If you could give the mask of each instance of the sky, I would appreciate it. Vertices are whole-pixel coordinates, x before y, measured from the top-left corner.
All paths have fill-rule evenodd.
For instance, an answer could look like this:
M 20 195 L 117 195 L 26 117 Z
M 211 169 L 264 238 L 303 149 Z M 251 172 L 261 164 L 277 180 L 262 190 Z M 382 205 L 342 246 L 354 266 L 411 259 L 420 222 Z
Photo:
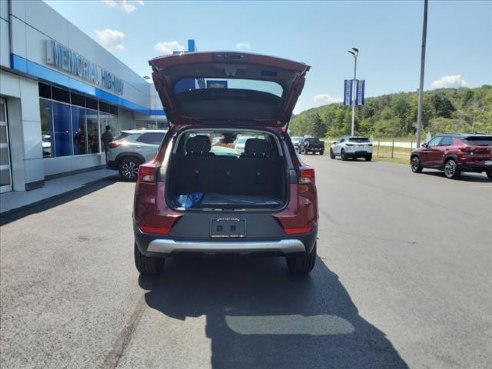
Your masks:
M 391 93 L 417 91 L 419 86 L 424 6 L 424 0 L 345 1 L 211 1 L 113 0 L 44 0 L 47 4 L 104 47 L 140 76 L 151 76 L 148 60 L 177 51 L 187 50 L 188 40 L 194 39 L 198 51 L 242 51 L 276 56 L 306 63 L 311 66 L 304 89 L 295 109 L 295 113 L 330 103 L 342 101 L 344 80 L 354 78 L 354 57 L 347 52 L 353 47 L 358 48 L 357 77 L 366 81 L 366 97 L 379 96 Z M 492 0 L 470 1 L 429 0 L 424 90 L 446 87 L 479 87 L 485 84 L 492 84 Z

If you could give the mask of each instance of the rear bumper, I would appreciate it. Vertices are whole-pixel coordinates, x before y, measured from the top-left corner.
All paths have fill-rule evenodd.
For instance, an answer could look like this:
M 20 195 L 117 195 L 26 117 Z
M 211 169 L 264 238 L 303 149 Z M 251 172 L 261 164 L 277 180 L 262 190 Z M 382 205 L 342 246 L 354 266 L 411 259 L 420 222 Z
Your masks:
M 281 238 L 271 239 L 250 239 L 244 238 L 231 240 L 227 239 L 218 240 L 209 238 L 193 239 L 176 239 L 169 236 L 144 233 L 134 224 L 134 230 L 135 242 L 140 252 L 147 256 L 158 256 L 163 257 L 186 253 L 213 254 L 252 254 L 289 255 L 310 252 L 316 243 L 317 237 L 317 226 L 315 226 L 311 232 L 303 234 L 286 236 Z
M 257 242 L 252 241 L 242 242 L 190 242 L 159 239 L 151 241 L 147 249 L 147 253 L 157 253 L 167 255 L 174 253 L 192 252 L 201 253 L 273 253 L 288 254 L 305 252 L 304 244 L 300 240 L 294 239 L 289 239 L 272 242 L 261 241 Z
M 345 151 L 345 156 L 350 157 L 364 157 L 368 155 L 372 154 L 372 151 L 355 151 L 353 152 Z

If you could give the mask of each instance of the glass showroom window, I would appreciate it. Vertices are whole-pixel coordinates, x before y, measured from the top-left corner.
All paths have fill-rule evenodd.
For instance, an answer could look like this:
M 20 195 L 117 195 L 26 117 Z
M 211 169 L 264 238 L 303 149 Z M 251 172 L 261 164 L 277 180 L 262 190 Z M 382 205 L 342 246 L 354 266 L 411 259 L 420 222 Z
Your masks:
M 40 112 L 41 118 L 42 140 L 42 147 L 43 157 L 45 158 L 54 157 L 54 140 L 52 120 L 52 102 L 44 99 L 40 99 Z
M 112 133 L 113 137 L 117 137 L 120 133 L 120 128 L 119 128 L 117 116 L 109 113 L 100 111 L 99 113 L 100 123 L 100 128 L 101 132 L 105 132 L 105 127 L 109 125 L 111 128 Z
M 101 140 L 100 139 L 101 132 L 99 129 L 98 118 L 98 114 L 97 110 L 86 109 L 86 116 L 87 130 L 89 137 L 89 145 L 90 153 L 99 153 L 101 145 L 100 144 Z
M 54 139 L 54 144 L 55 148 L 54 152 L 54 156 L 58 157 L 63 156 L 69 156 L 73 154 L 73 149 L 72 130 L 70 122 L 71 120 L 70 107 L 69 105 L 53 101 L 52 104 L 52 108 Z
M 41 82 L 39 86 L 43 157 L 47 158 L 73 155 L 96 154 L 101 152 L 101 135 L 105 130 L 106 125 L 110 126 L 115 136 L 119 132 L 118 121 L 118 109 L 116 105 L 109 104 L 90 97 L 50 85 Z
M 61 103 L 44 99 L 40 99 L 40 108 L 42 136 L 42 142 L 43 158 L 69 156 L 73 154 L 73 151 L 71 135 L 71 125 L 70 106 L 66 104 Z
M 72 128 L 74 148 L 74 155 L 81 155 L 89 153 L 89 139 L 87 130 L 86 119 L 86 109 L 74 106 L 72 106 Z

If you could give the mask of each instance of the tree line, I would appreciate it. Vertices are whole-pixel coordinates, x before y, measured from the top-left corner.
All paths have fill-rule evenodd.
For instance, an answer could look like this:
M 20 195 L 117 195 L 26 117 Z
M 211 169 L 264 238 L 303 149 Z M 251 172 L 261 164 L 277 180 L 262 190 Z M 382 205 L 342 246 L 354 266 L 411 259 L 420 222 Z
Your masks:
M 475 132 L 492 134 L 492 85 L 484 85 L 477 88 L 447 88 L 425 91 L 423 96 L 422 137 L 429 133 L 433 135 L 444 132 L 469 133 Z M 364 106 L 356 106 L 354 129 L 356 135 L 379 137 L 415 137 L 417 126 L 418 92 L 400 92 L 376 97 L 366 98 Z M 316 137 L 335 137 L 351 133 L 351 106 L 345 106 L 341 103 L 333 103 L 328 105 L 310 109 L 292 117 L 289 126 L 289 131 L 292 136 L 312 135 Z

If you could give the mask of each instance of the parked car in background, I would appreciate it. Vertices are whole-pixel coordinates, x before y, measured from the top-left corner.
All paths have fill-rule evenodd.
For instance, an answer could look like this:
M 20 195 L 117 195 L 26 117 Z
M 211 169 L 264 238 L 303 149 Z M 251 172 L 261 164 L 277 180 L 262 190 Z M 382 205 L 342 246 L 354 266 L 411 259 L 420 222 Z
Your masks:
M 140 165 L 135 191 L 133 217 L 135 266 L 141 274 L 158 274 L 163 267 L 166 258 L 187 253 L 212 254 L 255 254 L 285 257 L 289 271 L 294 274 L 307 275 L 313 268 L 316 258 L 318 211 L 314 169 L 301 162 L 297 156 L 285 130 L 305 81 L 305 74 L 311 68 L 305 64 L 269 56 L 236 52 L 196 52 L 162 57 L 151 60 L 154 84 L 161 98 L 169 123 L 169 131 L 154 160 Z M 244 136 L 252 136 L 246 139 L 243 152 L 239 153 L 235 148 L 236 140 Z M 223 80 L 222 88 L 214 88 L 207 81 Z M 191 84 L 194 89 L 184 88 Z M 220 141 L 213 137 L 224 137 Z
M 51 135 L 42 135 L 42 148 L 43 156 L 44 158 L 49 157 L 53 156 L 52 155 Z
M 341 136 L 337 141 L 333 142 L 330 148 L 330 158 L 335 159 L 337 155 L 344 161 L 350 158 L 355 159 L 362 157 L 367 161 L 372 161 L 372 143 L 369 138 L 363 137 L 345 136 Z
M 250 136 L 238 136 L 236 140 L 234 146 L 235 150 L 239 153 L 241 153 L 244 151 L 246 142 L 249 138 L 253 138 Z
M 300 149 L 299 149 L 301 141 L 302 141 L 303 137 L 299 136 L 294 136 L 292 137 L 291 138 L 292 144 L 293 144 L 296 151 L 299 152 L 300 152 Z
M 468 134 L 441 134 L 436 136 L 411 153 L 411 170 L 415 173 L 420 173 L 425 168 L 435 169 L 443 171 L 446 177 L 451 179 L 455 179 L 459 178 L 462 172 L 485 172 L 488 178 L 492 179 L 492 135 Z
M 299 145 L 299 152 L 302 154 L 307 154 L 311 153 L 313 154 L 318 153 L 321 155 L 325 154 L 324 153 L 324 141 L 322 141 L 318 138 L 312 137 L 303 137 Z
M 114 140 L 110 143 L 107 158 L 107 164 L 108 168 L 118 171 L 121 178 L 125 180 L 132 181 L 136 180 L 138 172 L 139 165 L 148 161 L 154 157 L 167 131 L 165 130 L 135 130 L 125 130 Z

